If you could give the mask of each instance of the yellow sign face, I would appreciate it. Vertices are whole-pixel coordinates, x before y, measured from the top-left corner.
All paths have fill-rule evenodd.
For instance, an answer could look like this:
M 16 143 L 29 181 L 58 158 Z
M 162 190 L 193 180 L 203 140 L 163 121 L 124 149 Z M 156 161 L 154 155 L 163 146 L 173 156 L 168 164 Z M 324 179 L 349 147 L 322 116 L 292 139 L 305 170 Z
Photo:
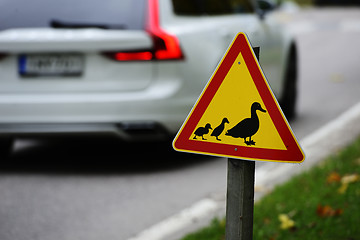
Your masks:
M 217 143 L 223 143 L 236 145 L 249 146 L 245 142 L 244 138 L 226 135 L 227 131 L 235 126 L 245 119 L 249 119 L 248 124 L 244 124 L 243 128 L 250 128 L 257 120 L 259 124 L 258 130 L 250 137 L 254 142 L 255 146 L 262 148 L 281 149 L 286 149 L 276 129 L 272 120 L 267 112 L 262 112 L 258 110 L 252 112 L 251 107 L 254 102 L 258 102 L 263 109 L 265 105 L 262 100 L 253 81 L 243 57 L 240 52 L 213 98 L 196 127 L 193 134 L 189 139 L 194 139 L 196 130 L 200 127 L 204 127 L 208 122 L 212 129 L 210 129 L 209 134 L 203 134 L 207 141 Z M 196 137 L 196 141 L 203 141 L 201 137 Z M 214 133 L 212 130 L 218 127 L 219 131 Z M 239 127 L 239 133 L 241 136 L 241 128 Z M 219 130 L 224 126 L 223 131 Z
M 196 153 L 206 154 L 251 160 L 258 160 L 282 162 L 302 162 L 305 157 L 267 82 L 245 33 L 239 33 L 229 48 L 177 135 L 173 142 L 174 150 Z

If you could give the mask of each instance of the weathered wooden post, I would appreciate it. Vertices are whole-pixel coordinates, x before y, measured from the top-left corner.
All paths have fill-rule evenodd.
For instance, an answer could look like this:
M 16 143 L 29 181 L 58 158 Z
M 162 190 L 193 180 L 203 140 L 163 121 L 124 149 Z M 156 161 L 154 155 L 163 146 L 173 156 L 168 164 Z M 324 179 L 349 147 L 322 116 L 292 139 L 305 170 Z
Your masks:
M 226 240 L 248 240 L 252 239 L 253 233 L 253 220 L 254 198 L 254 185 L 255 163 L 254 161 L 250 161 L 228 158 L 228 165 L 227 188 L 226 218 Z

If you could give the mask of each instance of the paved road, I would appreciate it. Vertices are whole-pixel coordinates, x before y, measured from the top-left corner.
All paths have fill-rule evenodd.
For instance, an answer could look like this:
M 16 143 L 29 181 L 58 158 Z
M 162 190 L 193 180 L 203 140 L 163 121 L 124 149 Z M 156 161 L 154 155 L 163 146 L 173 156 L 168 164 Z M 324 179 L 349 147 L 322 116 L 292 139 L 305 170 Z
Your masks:
M 63 138 L 45 146 L 36 141 L 17 141 L 15 154 L 0 171 L 0 240 L 30 240 L 45 239 L 70 240 L 126 239 L 199 200 L 205 197 L 223 197 L 226 181 L 226 160 L 171 152 L 168 146 L 143 144 L 131 145 L 124 143 L 120 145 L 111 139 L 90 139 L 79 138 L 70 140 Z M 310 10 L 288 16 L 283 16 L 285 22 L 290 22 L 291 30 L 297 33 L 300 53 L 300 94 L 297 119 L 290 123 L 296 135 L 300 139 L 317 129 L 359 101 L 360 80 L 358 82 L 360 55 L 360 9 L 328 9 Z

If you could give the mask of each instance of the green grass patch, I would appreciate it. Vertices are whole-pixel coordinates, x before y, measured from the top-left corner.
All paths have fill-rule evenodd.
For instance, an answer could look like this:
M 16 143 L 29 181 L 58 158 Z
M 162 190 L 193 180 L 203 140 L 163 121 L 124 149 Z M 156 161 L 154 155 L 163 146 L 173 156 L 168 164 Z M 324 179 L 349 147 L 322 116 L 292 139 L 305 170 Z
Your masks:
M 350 146 L 327 159 L 318 166 L 293 178 L 284 184 L 277 187 L 269 194 L 255 204 L 254 215 L 254 239 L 283 240 L 295 239 L 360 240 L 360 144 L 360 138 Z M 215 219 L 209 226 L 195 233 L 189 235 L 181 240 L 221 240 L 225 239 L 225 221 Z

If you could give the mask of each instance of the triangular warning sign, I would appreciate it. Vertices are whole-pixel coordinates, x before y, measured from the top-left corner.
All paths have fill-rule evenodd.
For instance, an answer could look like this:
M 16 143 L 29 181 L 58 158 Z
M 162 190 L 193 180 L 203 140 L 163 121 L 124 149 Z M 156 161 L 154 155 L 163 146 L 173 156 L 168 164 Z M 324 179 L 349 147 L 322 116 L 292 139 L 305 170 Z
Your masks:
M 299 163 L 303 161 L 305 156 L 275 98 L 268 84 L 247 38 L 244 33 L 239 33 L 233 41 L 220 63 L 216 69 L 174 140 L 173 145 L 175 150 L 180 151 L 251 160 L 256 160 Z

